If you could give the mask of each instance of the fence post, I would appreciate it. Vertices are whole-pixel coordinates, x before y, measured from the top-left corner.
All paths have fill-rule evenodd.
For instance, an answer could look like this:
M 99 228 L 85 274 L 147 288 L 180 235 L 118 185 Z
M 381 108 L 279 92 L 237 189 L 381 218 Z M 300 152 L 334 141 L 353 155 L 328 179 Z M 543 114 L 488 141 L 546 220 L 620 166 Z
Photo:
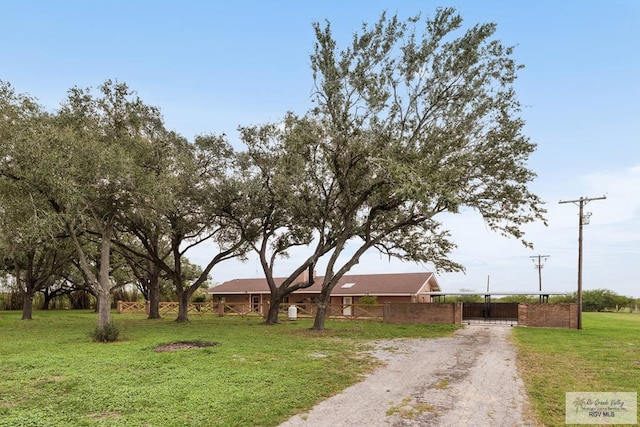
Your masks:
M 518 306 L 518 324 L 521 326 L 527 326 L 528 322 L 528 304 L 523 303 L 519 303 Z

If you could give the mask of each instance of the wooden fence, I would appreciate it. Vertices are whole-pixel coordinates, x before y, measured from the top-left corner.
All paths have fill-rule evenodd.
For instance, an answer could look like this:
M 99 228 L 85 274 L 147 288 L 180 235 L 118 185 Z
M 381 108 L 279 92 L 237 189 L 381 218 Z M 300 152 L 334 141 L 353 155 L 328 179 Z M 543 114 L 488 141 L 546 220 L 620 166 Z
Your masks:
M 212 302 L 190 302 L 188 308 L 188 313 L 197 315 L 214 314 L 221 316 L 255 316 L 264 317 L 268 313 L 269 303 L 258 304 L 250 303 L 238 303 Z M 327 317 L 354 320 L 383 320 L 383 305 L 343 304 L 330 304 L 327 309 Z M 149 314 L 149 303 L 145 301 L 141 302 L 133 302 L 117 301 L 117 313 L 140 314 Z M 296 304 L 297 312 L 297 317 L 304 318 L 314 317 L 317 310 L 316 304 Z M 160 315 L 178 314 L 179 302 L 159 302 Z M 288 313 L 289 304 L 282 304 L 279 310 L 283 313 Z

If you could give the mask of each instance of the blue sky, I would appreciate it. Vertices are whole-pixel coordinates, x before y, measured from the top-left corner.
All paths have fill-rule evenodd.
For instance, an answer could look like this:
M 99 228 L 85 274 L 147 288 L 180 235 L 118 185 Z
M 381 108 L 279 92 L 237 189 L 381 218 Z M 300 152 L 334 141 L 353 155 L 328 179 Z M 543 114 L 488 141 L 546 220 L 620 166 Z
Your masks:
M 590 225 L 584 227 L 584 261 L 583 284 L 585 289 L 607 288 L 624 295 L 640 297 L 640 281 L 635 269 L 640 263 L 640 41 L 640 3 L 635 0 L 513 1 L 283 1 L 111 1 L 105 2 L 4 0 L 0 18 L 0 79 L 12 83 L 16 90 L 34 95 L 45 105 L 54 109 L 72 86 L 97 86 L 109 77 L 129 84 L 146 102 L 162 109 L 167 126 L 190 138 L 199 133 L 225 133 L 237 143 L 237 126 L 263 123 L 280 119 L 288 109 L 302 114 L 309 108 L 312 79 L 309 62 L 314 40 L 311 22 L 329 20 L 338 41 L 344 45 L 363 22 L 374 22 L 384 9 L 405 18 L 421 11 L 429 16 L 438 6 L 455 6 L 467 26 L 482 22 L 496 22 L 498 38 L 505 44 L 517 46 L 514 56 L 524 67 L 515 86 L 524 109 L 525 133 L 539 146 L 529 165 L 539 175 L 531 188 L 547 202 L 549 226 L 533 225 L 526 228 L 528 239 L 536 245 L 533 251 L 489 231 L 478 215 L 471 212 L 442 218 L 459 246 L 451 256 L 467 268 L 466 274 L 439 274 L 439 281 L 444 290 L 472 289 L 483 292 L 489 276 L 491 291 L 538 290 L 538 275 L 529 256 L 550 255 L 543 269 L 543 289 L 551 291 L 575 291 L 577 280 L 578 207 L 557 201 L 607 195 L 607 200 L 591 202 L 585 210 L 593 213 Z M 390 262 L 371 252 L 354 268 L 353 273 L 421 271 L 430 266 Z M 260 277 L 258 264 L 251 260 L 247 263 L 229 262 L 213 270 L 214 281 L 219 282 L 238 277 Z M 276 270 L 284 276 L 296 262 L 296 253 Z M 191 254 L 192 261 L 205 263 L 208 250 L 201 249 Z

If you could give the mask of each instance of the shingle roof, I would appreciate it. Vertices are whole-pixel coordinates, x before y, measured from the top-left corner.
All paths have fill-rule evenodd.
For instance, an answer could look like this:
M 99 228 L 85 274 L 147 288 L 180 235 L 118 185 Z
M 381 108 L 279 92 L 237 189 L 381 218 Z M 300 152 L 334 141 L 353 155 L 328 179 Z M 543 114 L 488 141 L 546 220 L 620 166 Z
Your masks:
M 372 274 L 358 275 L 344 275 L 333 290 L 332 295 L 414 295 L 421 292 L 436 291 L 441 290 L 433 273 L 427 272 L 415 273 Z M 265 278 L 247 278 L 228 281 L 207 290 L 206 293 L 214 295 L 231 294 L 269 294 L 269 288 Z M 324 278 L 316 275 L 314 286 L 296 291 L 300 293 L 320 293 L 322 283 Z M 276 278 L 275 281 L 278 286 L 286 278 Z M 426 287 L 428 281 L 431 286 Z

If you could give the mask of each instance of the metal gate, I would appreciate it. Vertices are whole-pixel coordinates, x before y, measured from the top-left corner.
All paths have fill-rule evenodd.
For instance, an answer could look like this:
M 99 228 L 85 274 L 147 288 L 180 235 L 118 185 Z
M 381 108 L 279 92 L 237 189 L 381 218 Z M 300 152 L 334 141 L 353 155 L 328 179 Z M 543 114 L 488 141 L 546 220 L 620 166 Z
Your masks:
M 513 325 L 518 323 L 518 303 L 498 303 L 485 302 L 481 303 L 463 303 L 463 322 L 468 323 L 491 323 L 508 324 Z

